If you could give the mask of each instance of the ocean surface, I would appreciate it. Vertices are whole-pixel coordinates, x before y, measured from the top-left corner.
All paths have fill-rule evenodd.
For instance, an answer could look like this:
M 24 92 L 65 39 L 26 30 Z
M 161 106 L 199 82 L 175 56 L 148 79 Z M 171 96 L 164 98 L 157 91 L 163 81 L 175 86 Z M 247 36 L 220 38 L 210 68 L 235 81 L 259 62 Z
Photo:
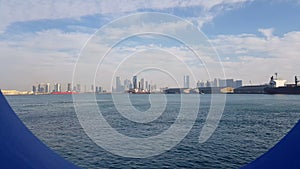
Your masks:
M 11 106 L 25 124 L 35 135 L 56 152 L 68 160 L 82 168 L 196 168 L 213 169 L 220 168 L 225 169 L 242 167 L 261 155 L 278 142 L 296 123 L 300 118 L 300 96 L 294 95 L 232 95 L 226 95 L 226 105 L 220 122 L 217 128 L 210 138 L 205 143 L 199 143 L 199 135 L 202 128 L 211 105 L 211 95 L 200 95 L 200 106 L 199 111 L 192 128 L 183 140 L 173 148 L 161 154 L 155 156 L 144 158 L 132 158 L 124 157 L 113 154 L 94 143 L 87 135 L 84 131 L 77 118 L 72 97 L 71 95 L 47 95 L 25 96 L 6 96 Z M 95 95 L 97 105 L 101 111 L 102 115 L 113 128 L 121 134 L 137 138 L 145 138 L 157 135 L 167 130 L 171 127 L 179 113 L 181 102 L 180 95 L 166 95 L 166 105 L 161 105 L 163 109 L 161 116 L 148 123 L 139 123 L 131 121 L 120 114 L 119 111 L 128 110 L 128 104 L 121 104 L 113 100 L 111 95 L 107 94 Z M 149 95 L 130 95 L 130 101 L 135 109 L 142 112 L 148 110 L 152 104 L 149 100 Z M 94 101 L 84 98 L 89 98 L 88 95 L 82 94 L 82 105 L 85 105 L 88 117 L 89 107 Z M 159 110 L 160 103 L 155 107 Z M 184 111 L 190 111 L 187 107 Z M 188 122 L 194 122 L 191 118 Z M 117 146 L 127 146 L 121 144 Z

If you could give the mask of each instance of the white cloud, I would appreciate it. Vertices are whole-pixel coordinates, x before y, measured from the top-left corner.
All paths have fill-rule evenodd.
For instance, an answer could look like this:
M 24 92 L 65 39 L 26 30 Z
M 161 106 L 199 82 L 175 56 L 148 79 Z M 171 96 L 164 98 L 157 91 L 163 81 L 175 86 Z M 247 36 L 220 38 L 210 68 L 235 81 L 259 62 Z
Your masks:
M 81 33 L 66 33 L 56 30 L 49 30 L 47 31 L 39 32 L 34 35 L 18 41 L 12 41 L 6 42 L 0 41 L 1 67 L 0 77 L 6 80 L 0 81 L 0 86 L 3 88 L 23 89 L 29 90 L 31 85 L 35 84 L 37 82 L 45 82 L 49 81 L 53 83 L 56 82 L 62 82 L 66 83 L 71 81 L 73 68 L 79 51 L 90 35 Z
M 22 22 L 45 19 L 77 18 L 79 19 L 82 16 L 98 14 L 110 14 L 117 15 L 123 13 L 134 12 L 138 10 L 147 8 L 160 10 L 177 7 L 183 7 L 198 6 L 202 7 L 207 11 L 219 5 L 230 5 L 239 4 L 252 0 L 209 0 L 211 1 L 203 0 L 193 0 L 189 1 L 175 0 L 163 0 L 165 1 L 155 0 L 151 1 L 145 0 L 119 0 L 109 1 L 91 0 L 79 1 L 69 0 L 59 1 L 51 0 L 47 1 L 41 0 L 29 0 L 25 1 L 9 0 L 2 0 L 0 3 L 0 32 L 5 30 L 6 27 L 12 23 L 17 22 Z
M 258 29 L 258 31 L 262 33 L 268 40 L 272 38 L 273 36 L 274 29 L 272 28 L 268 29 Z
M 212 42 L 218 50 L 222 58 L 229 56 L 231 60 L 224 60 L 223 64 L 227 75 L 236 78 L 243 78 L 246 83 L 249 83 L 250 80 L 255 83 L 262 83 L 267 82 L 270 75 L 276 72 L 278 72 L 281 77 L 290 81 L 291 83 L 293 80 L 293 76 L 300 74 L 299 66 L 300 60 L 299 53 L 300 55 L 300 32 L 290 32 L 285 34 L 281 37 L 273 35 L 273 29 L 259 29 L 259 31 L 264 33 L 264 37 L 257 36 L 252 34 L 236 35 L 221 35 L 216 38 Z

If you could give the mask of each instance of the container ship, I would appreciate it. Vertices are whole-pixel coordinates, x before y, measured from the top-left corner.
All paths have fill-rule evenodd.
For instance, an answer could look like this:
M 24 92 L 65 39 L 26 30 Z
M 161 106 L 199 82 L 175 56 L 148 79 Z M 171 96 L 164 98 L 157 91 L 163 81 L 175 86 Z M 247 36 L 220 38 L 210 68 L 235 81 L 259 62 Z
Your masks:
M 296 75 L 295 78 L 295 84 L 285 84 L 286 81 L 284 80 L 279 80 L 278 81 L 277 76 L 275 80 L 273 76 L 272 76 L 270 80 L 269 86 L 265 88 L 264 89 L 265 93 L 270 94 L 300 94 L 300 86 L 298 86 L 299 81 Z

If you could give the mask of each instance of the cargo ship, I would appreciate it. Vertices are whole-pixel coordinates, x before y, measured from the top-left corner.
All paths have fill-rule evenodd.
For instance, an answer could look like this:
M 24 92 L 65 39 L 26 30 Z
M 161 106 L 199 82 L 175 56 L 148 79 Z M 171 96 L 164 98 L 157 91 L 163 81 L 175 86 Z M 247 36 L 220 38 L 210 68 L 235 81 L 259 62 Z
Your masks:
M 265 88 L 264 89 L 265 93 L 270 94 L 300 94 L 300 86 L 298 86 L 299 81 L 296 75 L 295 78 L 295 84 L 285 84 L 285 80 L 279 80 L 278 81 L 277 76 L 275 80 L 273 76 L 272 76 L 270 80 L 269 86 Z

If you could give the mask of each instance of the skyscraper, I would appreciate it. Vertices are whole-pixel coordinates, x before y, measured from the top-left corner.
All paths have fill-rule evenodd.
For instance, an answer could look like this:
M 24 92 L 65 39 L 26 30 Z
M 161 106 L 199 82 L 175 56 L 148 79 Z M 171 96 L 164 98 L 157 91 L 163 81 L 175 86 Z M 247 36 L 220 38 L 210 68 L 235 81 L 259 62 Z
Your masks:
M 35 87 L 33 84 L 32 88 L 32 92 L 36 93 L 37 91 L 36 85 Z
M 234 80 L 232 79 L 225 79 L 226 81 L 226 87 L 234 87 Z
M 140 89 L 142 90 L 146 89 L 145 88 L 144 84 L 145 85 L 144 79 L 143 77 L 140 81 L 140 86 L 141 84 Z
M 138 87 L 137 76 L 133 76 L 133 89 L 137 89 Z
M 46 83 L 45 86 L 45 93 L 50 93 L 50 83 Z
M 70 91 L 68 92 L 72 91 L 72 87 L 71 83 L 68 83 L 67 86 L 67 91 Z
M 202 81 L 198 81 L 197 84 L 198 89 L 200 87 L 205 87 L 205 83 Z
M 54 86 L 54 92 L 61 92 L 61 85 L 58 83 L 57 82 Z
M 242 80 L 237 80 L 233 83 L 235 83 L 234 88 L 237 88 L 242 86 Z
M 124 81 L 124 90 L 128 90 L 132 88 L 131 85 L 132 87 L 131 82 L 131 81 L 127 79 L 125 80 Z
M 121 81 L 119 76 L 117 76 L 116 79 L 116 86 L 115 91 L 117 92 L 121 92 L 122 84 L 121 86 Z
M 76 92 L 81 92 L 81 85 L 79 84 L 77 84 L 75 90 L 76 88 Z
M 189 75 L 185 75 L 184 78 L 184 86 L 183 84 L 184 88 L 189 88 Z
M 211 86 L 215 87 L 219 87 L 219 80 L 215 78 L 213 82 L 213 85 Z
M 145 81 L 145 90 L 148 91 L 149 91 L 148 85 L 148 81 Z

